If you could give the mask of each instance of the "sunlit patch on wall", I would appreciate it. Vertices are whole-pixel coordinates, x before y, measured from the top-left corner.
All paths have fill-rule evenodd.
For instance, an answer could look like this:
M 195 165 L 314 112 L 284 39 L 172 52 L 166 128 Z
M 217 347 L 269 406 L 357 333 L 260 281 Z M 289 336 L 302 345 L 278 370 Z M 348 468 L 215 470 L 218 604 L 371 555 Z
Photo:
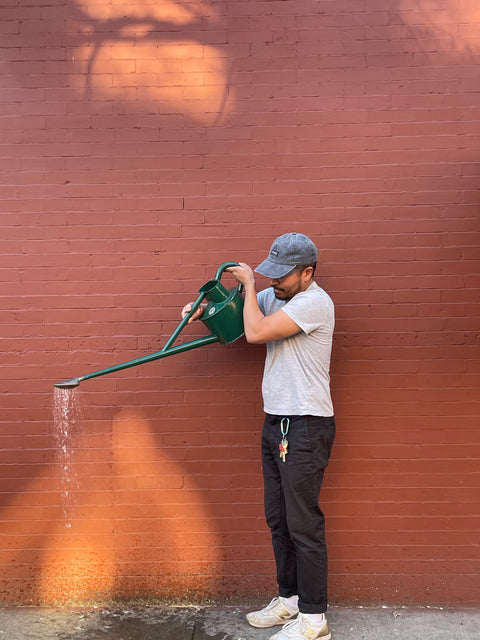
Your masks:
M 72 34 L 75 29 L 82 34 L 72 49 L 72 85 L 90 99 L 151 103 L 156 105 L 158 113 L 180 113 L 204 124 L 213 124 L 227 110 L 229 61 L 221 47 L 226 42 L 226 32 L 222 30 L 211 8 L 204 3 L 179 4 L 162 0 L 126 5 L 115 0 L 107 5 L 97 4 L 92 0 L 78 5 L 73 22 L 67 28 Z M 212 33 L 216 35 L 212 44 Z
M 162 434 L 152 432 L 152 423 L 142 415 L 142 409 L 121 409 L 112 421 L 93 421 L 77 426 L 79 430 L 66 445 L 70 448 L 69 469 L 75 470 L 76 480 L 68 505 L 64 504 L 61 463 L 53 461 L 44 467 L 44 473 L 33 479 L 3 505 L 2 548 L 1 559 L 3 568 L 0 592 L 7 594 L 11 602 L 38 604 L 86 603 L 117 597 L 127 598 L 186 595 L 203 597 L 209 593 L 221 573 L 222 561 L 218 547 L 217 523 L 211 513 L 201 487 L 201 477 L 195 478 L 185 461 L 182 449 L 162 447 Z
M 417 40 L 423 48 L 427 47 L 426 28 L 431 33 L 432 39 L 429 51 L 450 53 L 457 51 L 479 52 L 480 48 L 480 40 L 478 36 L 480 19 L 480 5 L 478 0 L 460 0 L 448 3 L 439 3 L 435 0 L 399 0 L 397 7 L 390 15 L 390 24 L 395 24 L 396 19 L 399 25 L 404 24 L 422 32 L 422 37 Z

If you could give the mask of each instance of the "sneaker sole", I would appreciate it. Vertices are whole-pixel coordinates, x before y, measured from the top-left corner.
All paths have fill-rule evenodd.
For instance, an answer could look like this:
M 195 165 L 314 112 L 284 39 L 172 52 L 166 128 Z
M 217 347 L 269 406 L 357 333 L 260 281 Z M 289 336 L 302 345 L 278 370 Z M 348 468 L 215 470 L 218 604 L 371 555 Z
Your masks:
M 329 633 L 325 636 L 321 636 L 317 639 L 320 640 L 331 640 L 332 638 L 332 637 L 331 633 Z M 271 636 L 269 640 L 275 640 L 278 638 L 278 634 L 273 635 L 275 636 Z
M 323 631 L 323 635 L 318 636 L 318 640 L 331 640 L 332 636 L 327 624 L 327 626 Z M 271 636 L 269 640 L 277 640 L 279 635 L 282 632 L 280 631 L 272 636 Z
M 250 620 L 247 615 L 246 617 L 247 621 L 252 627 L 257 628 L 272 628 L 276 626 L 282 626 L 294 619 L 297 616 L 293 616 L 277 622 L 266 624 L 257 623 Z

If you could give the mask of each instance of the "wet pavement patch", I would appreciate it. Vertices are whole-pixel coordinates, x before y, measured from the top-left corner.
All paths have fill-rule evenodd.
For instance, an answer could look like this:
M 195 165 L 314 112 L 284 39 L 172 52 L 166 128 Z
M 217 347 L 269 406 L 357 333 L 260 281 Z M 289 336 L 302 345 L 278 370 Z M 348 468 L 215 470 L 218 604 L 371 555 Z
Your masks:
M 107 609 L 85 615 L 82 620 L 77 620 L 78 629 L 70 632 L 65 636 L 59 636 L 58 640 L 178 640 L 195 640 L 196 611 L 188 609 L 180 609 L 172 611 L 163 609 L 159 610 L 149 609 Z
M 232 635 L 226 631 L 212 630 L 205 609 L 190 607 L 170 607 L 166 608 L 146 607 L 125 609 L 103 609 L 86 611 L 77 616 L 74 629 L 60 631 L 54 636 L 55 640 L 239 640 L 239 634 Z
M 272 633 L 268 630 L 259 630 L 249 627 L 245 619 L 245 612 L 236 607 L 162 606 L 127 606 L 106 606 L 78 608 L 6 607 L 0 608 L 0 640 L 253 640 L 267 640 Z M 249 632 L 255 632 L 254 636 Z

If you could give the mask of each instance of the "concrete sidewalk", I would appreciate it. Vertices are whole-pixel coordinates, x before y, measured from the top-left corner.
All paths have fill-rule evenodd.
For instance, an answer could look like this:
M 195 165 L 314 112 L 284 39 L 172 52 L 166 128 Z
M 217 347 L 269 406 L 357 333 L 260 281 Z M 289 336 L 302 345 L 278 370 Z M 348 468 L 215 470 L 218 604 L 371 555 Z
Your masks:
M 267 640 L 277 629 L 257 630 L 249 626 L 245 619 L 246 609 L 239 607 L 187 607 L 151 606 L 124 608 L 119 606 L 110 608 L 57 608 L 11 607 L 0 608 L 0 639 L 11 640 Z M 480 640 L 480 611 L 473 609 L 397 608 L 353 608 L 331 607 L 327 613 L 333 640 Z

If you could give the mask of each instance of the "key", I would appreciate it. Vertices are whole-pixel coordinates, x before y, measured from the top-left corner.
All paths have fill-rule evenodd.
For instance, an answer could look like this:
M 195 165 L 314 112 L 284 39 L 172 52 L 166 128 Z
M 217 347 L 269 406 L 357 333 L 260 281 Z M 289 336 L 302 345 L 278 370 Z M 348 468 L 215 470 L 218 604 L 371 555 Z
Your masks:
M 285 459 L 288 452 L 288 440 L 285 438 L 283 438 L 279 445 L 280 457 L 281 457 L 283 462 L 285 462 Z

